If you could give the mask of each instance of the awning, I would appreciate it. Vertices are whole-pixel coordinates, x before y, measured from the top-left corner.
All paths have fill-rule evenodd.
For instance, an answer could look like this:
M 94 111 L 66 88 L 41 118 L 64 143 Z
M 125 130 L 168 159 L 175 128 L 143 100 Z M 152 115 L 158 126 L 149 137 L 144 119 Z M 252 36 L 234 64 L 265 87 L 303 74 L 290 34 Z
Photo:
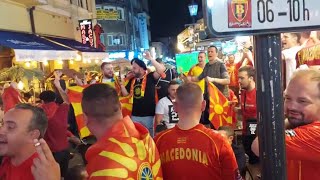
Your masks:
M 44 37 L 46 38 L 61 45 L 71 48 L 80 52 L 81 52 L 82 56 L 83 59 L 86 60 L 90 60 L 88 59 L 95 60 L 97 59 L 102 60 L 108 57 L 108 54 L 105 52 L 101 50 L 91 47 L 90 47 L 75 40 L 71 39 L 67 39 L 52 37 Z
M 0 46 L 5 46 L 14 49 L 16 61 L 25 61 L 36 60 L 36 61 L 64 59 L 76 59 L 77 55 L 77 51 L 58 45 L 38 36 L 31 34 L 15 32 L 4 31 L 0 31 Z

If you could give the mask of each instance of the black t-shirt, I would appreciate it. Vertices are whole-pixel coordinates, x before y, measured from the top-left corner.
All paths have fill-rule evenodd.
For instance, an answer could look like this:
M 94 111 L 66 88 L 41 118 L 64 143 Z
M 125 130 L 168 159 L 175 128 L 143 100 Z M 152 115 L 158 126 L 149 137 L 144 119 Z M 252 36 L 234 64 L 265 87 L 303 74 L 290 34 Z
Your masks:
M 141 87 L 142 81 L 143 79 L 138 80 L 137 78 L 134 85 L 133 96 L 133 102 L 132 115 L 135 116 L 145 117 L 146 116 L 154 116 L 155 114 L 155 108 L 156 104 L 155 99 L 155 87 L 156 81 L 153 76 L 153 73 L 149 73 L 147 76 L 147 80 L 146 84 L 145 93 L 144 97 L 141 96 Z M 133 79 L 131 79 L 127 85 L 126 88 L 128 92 L 130 92 L 131 84 Z
M 166 77 L 165 78 L 161 78 L 161 77 L 157 80 L 157 84 L 156 85 L 158 88 L 157 92 L 158 94 L 159 99 L 160 99 L 168 95 L 168 89 L 170 81 L 171 81 L 176 78 L 176 76 L 172 69 L 166 69 L 165 73 L 166 75 Z

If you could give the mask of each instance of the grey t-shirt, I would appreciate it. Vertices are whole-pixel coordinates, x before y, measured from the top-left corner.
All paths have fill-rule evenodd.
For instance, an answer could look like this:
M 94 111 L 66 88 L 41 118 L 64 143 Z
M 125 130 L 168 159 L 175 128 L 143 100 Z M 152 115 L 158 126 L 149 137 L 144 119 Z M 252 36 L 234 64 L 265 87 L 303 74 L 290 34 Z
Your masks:
M 203 72 L 198 76 L 198 79 L 201 80 L 207 77 L 208 76 L 212 78 L 226 79 L 230 79 L 227 69 L 224 63 L 220 59 L 216 59 L 216 61 L 212 64 L 207 63 L 204 68 Z M 227 98 L 229 97 L 228 86 L 215 83 L 214 84 Z

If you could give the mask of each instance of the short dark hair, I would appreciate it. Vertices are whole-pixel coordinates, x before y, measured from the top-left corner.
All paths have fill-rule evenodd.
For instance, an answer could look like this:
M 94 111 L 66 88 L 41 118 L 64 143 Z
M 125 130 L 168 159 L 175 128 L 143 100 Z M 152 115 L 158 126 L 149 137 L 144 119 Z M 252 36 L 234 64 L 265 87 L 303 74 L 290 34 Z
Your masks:
M 240 68 L 239 71 L 240 72 L 247 72 L 248 76 L 251 77 L 255 78 L 255 69 L 251 66 L 244 66 Z
M 158 63 L 162 63 L 163 62 L 162 58 L 156 58 L 156 60 Z
M 205 54 L 206 56 L 206 52 L 204 51 L 199 51 L 198 56 L 201 54 Z
M 83 90 L 83 92 L 82 103 L 81 103 L 84 114 L 90 117 L 92 117 L 98 120 L 98 121 L 102 121 L 107 118 L 110 117 L 114 116 L 121 109 L 118 95 L 115 89 L 109 85 L 107 84 L 93 84 Z
M 47 103 L 54 102 L 55 101 L 57 96 L 56 97 L 56 93 L 50 90 L 45 91 L 41 92 L 39 96 L 40 100 L 42 100 L 45 102 L 43 103 Z
M 86 171 L 86 167 L 83 165 L 77 165 L 75 166 L 71 168 L 70 167 L 67 174 L 67 178 L 65 179 L 70 180 L 82 180 L 83 178 L 81 173 L 84 171 Z
M 226 56 L 230 57 L 231 56 L 235 57 L 235 55 L 233 54 L 229 54 Z
M 169 86 L 174 85 L 181 85 L 179 84 L 181 83 L 176 80 L 172 80 L 169 82 Z
M 218 54 L 218 48 L 216 46 L 212 45 L 208 47 L 208 49 L 211 48 L 215 48 L 215 49 Z
M 48 120 L 46 115 L 43 109 L 35 106 L 29 105 L 31 104 L 22 103 L 17 105 L 16 105 L 14 109 L 27 110 L 28 110 L 32 112 L 32 116 L 31 121 L 29 125 L 29 129 L 30 131 L 36 129 L 40 131 L 40 135 L 39 139 L 44 137 L 44 135 L 46 131 L 48 124 Z
M 295 42 L 299 43 L 301 38 L 301 33 L 290 33 L 291 35 L 296 37 L 297 39 L 297 41 Z
M 230 126 L 220 126 L 218 129 L 218 131 L 222 130 L 226 132 L 227 136 L 227 137 L 234 136 L 235 132 L 234 134 L 234 129 Z
M 100 67 L 100 69 L 102 69 L 107 65 L 111 65 L 111 63 L 109 62 L 103 62 Z

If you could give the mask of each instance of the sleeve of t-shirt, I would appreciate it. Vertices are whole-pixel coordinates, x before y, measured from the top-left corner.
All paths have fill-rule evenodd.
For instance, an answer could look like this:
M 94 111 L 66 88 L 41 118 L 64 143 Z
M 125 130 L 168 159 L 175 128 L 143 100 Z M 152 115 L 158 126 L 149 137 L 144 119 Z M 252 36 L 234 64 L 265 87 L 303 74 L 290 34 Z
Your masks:
M 162 116 L 165 112 L 164 111 L 164 99 L 162 99 L 164 98 L 160 99 L 156 106 L 155 114 L 162 114 Z
M 155 83 L 156 85 L 156 82 L 159 80 L 154 78 L 154 73 L 156 72 L 150 72 L 149 74 L 148 72 L 147 79 L 148 77 L 147 81 L 148 83 L 148 81 L 151 82 Z M 149 81 L 149 79 L 150 79 L 150 80 Z
M 188 74 L 188 76 L 193 76 L 193 72 L 194 66 L 193 66 L 189 69 Z
M 202 72 L 198 77 L 198 79 L 199 81 L 205 78 L 206 74 L 205 72 L 207 71 L 207 66 L 205 66 L 203 71 Z
M 175 71 L 172 69 L 170 69 L 171 75 L 171 80 L 175 79 L 176 78 L 177 78 Z
M 286 133 L 286 139 L 285 137 L 286 145 L 286 151 L 287 159 L 292 160 L 303 160 L 320 162 L 320 143 L 319 139 L 320 133 L 319 125 L 318 128 L 313 130 L 307 129 L 301 129 L 297 128 L 293 130 L 287 130 Z
M 221 77 L 224 79 L 229 79 L 230 78 L 225 64 L 223 62 L 220 67 Z
M 74 137 L 74 136 L 68 129 L 67 132 L 67 137 Z
M 224 142 L 223 143 L 220 152 L 220 162 L 222 169 L 222 178 L 220 179 L 227 180 L 234 180 L 239 179 L 240 175 L 238 168 L 237 162 L 233 151 L 231 146 L 226 141 Z
M 129 93 L 130 93 L 131 83 L 132 83 L 132 79 L 131 78 L 125 87 L 128 92 Z

